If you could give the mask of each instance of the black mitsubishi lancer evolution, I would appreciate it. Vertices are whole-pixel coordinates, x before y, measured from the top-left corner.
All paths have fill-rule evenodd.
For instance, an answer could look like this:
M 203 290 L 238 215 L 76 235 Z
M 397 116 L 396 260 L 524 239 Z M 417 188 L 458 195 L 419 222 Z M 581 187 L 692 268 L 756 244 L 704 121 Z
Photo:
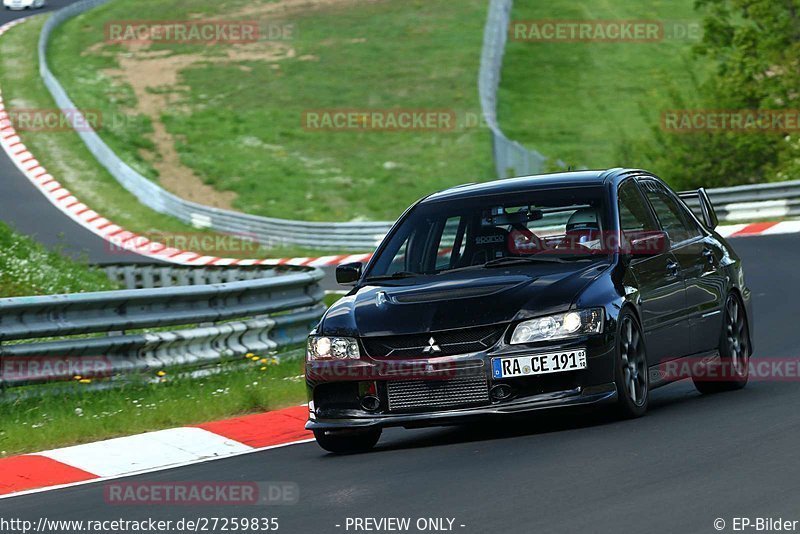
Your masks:
M 742 388 L 748 381 L 748 361 L 752 352 L 751 297 L 738 255 L 716 231 L 717 217 L 704 189 L 678 195 L 656 176 L 643 170 L 614 169 L 533 176 L 455 187 L 419 200 L 400 217 L 368 263 L 340 265 L 336 273 L 338 282 L 354 288 L 328 310 L 308 339 L 306 365 L 309 406 L 308 424 L 321 448 L 338 453 L 365 451 L 378 443 L 383 426 L 413 427 L 462 423 L 478 417 L 608 402 L 625 418 L 645 414 L 651 389 L 688 377 L 702 393 Z

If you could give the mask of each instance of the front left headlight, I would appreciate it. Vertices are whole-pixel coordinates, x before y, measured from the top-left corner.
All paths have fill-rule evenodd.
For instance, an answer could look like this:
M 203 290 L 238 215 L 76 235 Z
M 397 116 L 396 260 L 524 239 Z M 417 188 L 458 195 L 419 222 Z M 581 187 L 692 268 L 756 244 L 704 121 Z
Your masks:
M 604 315 L 602 307 L 592 309 L 580 310 L 547 316 L 524 321 L 517 325 L 512 335 L 510 344 L 518 344 L 562 339 L 589 334 L 597 334 L 603 332 Z
M 353 338 L 344 337 L 322 336 L 309 336 L 307 346 L 307 361 L 322 360 L 333 360 L 360 359 L 360 352 L 357 340 Z

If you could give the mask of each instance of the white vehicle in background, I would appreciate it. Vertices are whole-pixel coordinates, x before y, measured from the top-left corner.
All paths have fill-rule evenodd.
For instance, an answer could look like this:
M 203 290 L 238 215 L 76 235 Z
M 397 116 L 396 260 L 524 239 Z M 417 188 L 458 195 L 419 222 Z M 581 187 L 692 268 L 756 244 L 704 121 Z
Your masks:
M 35 9 L 42 8 L 46 6 L 46 0 L 3 0 L 3 4 L 6 9 L 20 10 L 25 9 Z

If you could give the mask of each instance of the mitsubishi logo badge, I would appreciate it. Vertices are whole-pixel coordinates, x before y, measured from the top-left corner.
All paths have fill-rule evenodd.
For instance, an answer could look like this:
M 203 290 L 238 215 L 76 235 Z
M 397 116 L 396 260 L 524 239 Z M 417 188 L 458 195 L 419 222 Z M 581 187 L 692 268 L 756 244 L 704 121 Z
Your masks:
M 424 347 L 423 352 L 426 353 L 436 353 L 441 352 L 441 348 L 437 345 L 435 340 L 432 336 L 428 342 L 428 346 Z

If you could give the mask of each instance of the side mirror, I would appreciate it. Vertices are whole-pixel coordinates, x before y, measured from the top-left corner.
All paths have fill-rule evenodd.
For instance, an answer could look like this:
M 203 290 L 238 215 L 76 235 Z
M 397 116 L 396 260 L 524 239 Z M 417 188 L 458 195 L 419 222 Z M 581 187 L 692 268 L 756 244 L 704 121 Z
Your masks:
M 669 236 L 664 231 L 643 231 L 643 232 L 628 233 L 628 248 L 627 253 L 633 256 L 642 256 L 646 257 L 659 255 L 668 251 L 670 246 Z
M 718 226 L 718 217 L 707 193 L 704 187 L 693 191 L 685 191 L 677 194 L 692 211 L 703 223 L 708 229 L 713 230 Z
M 714 230 L 718 225 L 718 218 L 714 208 L 706 191 L 703 187 L 698 190 L 698 195 L 700 202 L 701 211 L 703 216 L 704 223 L 710 230 Z
M 336 271 L 336 279 L 338 284 L 343 285 L 353 285 L 361 278 L 363 265 L 360 261 L 355 263 L 350 263 L 337 266 Z

